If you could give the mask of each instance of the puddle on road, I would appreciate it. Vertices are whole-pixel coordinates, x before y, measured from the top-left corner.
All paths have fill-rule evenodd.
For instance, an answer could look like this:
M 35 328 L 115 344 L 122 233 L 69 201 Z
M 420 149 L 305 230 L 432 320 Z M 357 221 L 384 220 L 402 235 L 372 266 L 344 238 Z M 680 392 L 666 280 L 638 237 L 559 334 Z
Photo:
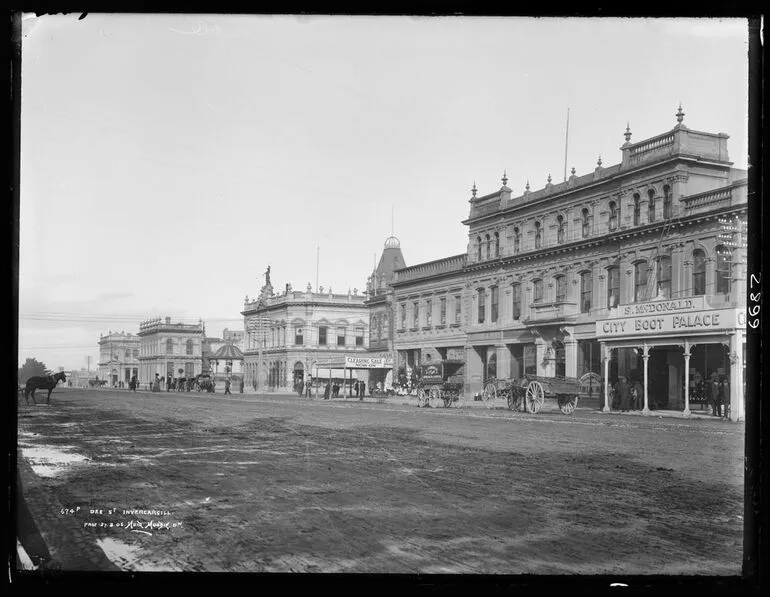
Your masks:
M 139 547 L 133 546 L 111 538 L 98 539 L 97 543 L 104 552 L 108 559 L 122 570 L 129 571 L 157 572 L 176 571 L 180 571 L 181 569 L 171 565 L 167 565 L 144 561 L 141 560 L 141 551 Z
M 90 460 L 86 456 L 70 451 L 75 449 L 71 446 L 31 446 L 22 444 L 20 446 L 23 456 L 29 463 L 33 471 L 40 477 L 54 477 L 66 471 L 67 468 L 73 465 L 81 464 Z

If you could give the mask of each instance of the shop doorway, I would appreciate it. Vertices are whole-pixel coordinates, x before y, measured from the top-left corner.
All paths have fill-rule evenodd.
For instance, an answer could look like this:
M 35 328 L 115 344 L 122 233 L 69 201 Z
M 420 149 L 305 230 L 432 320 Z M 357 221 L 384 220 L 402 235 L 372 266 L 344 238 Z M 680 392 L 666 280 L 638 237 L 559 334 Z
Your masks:
M 681 347 L 656 347 L 649 350 L 648 371 L 648 397 L 650 409 L 677 409 L 683 407 L 683 359 Z

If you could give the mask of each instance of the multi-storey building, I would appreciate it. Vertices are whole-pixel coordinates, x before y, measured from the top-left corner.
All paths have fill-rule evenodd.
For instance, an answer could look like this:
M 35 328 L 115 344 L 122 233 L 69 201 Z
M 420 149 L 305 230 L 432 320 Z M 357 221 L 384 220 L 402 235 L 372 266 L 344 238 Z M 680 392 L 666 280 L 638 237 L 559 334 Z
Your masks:
M 367 281 L 367 298 L 365 303 L 369 311 L 369 340 L 368 347 L 372 356 L 385 357 L 388 366 L 380 369 L 370 369 L 368 376 L 368 384 L 370 388 L 382 386 L 390 387 L 395 380 L 393 369 L 396 361 L 393 348 L 394 318 L 393 289 L 391 285 L 395 276 L 395 271 L 406 266 L 399 241 L 394 235 L 385 240 L 383 252 L 377 266 Z
M 274 294 L 268 273 L 258 299 L 251 301 L 246 296 L 243 312 L 245 333 L 244 367 L 245 385 L 252 387 L 292 390 L 305 380 L 307 375 L 315 376 L 317 366 L 337 360 L 344 361 L 344 356 L 367 353 L 369 331 L 367 307 L 364 303 L 366 297 L 355 290 L 346 294 L 333 294 L 330 287 L 325 293 L 322 286 L 314 293 L 309 283 L 305 291 L 293 291 L 289 285 L 283 294 Z M 323 370 L 323 376 L 331 373 Z
M 465 390 L 472 395 L 481 391 L 485 382 L 494 377 L 520 377 L 526 374 L 578 377 L 607 384 L 622 376 L 644 383 L 645 404 L 689 412 L 689 403 L 698 397 L 698 383 L 725 377 L 735 420 L 743 417 L 745 261 L 739 222 L 745 222 L 747 207 L 747 171 L 734 168 L 728 158 L 726 134 L 695 131 L 684 125 L 680 107 L 675 128 L 635 144 L 627 127 L 620 162 L 604 168 L 600 157 L 593 172 L 578 177 L 575 172 L 563 183 L 553 184 L 550 175 L 544 188 L 514 196 L 504 175 L 501 189 L 479 197 L 474 184 L 469 206 L 467 251 L 463 254 L 398 270 L 393 285 L 397 308 L 396 343 L 400 366 L 408 372 L 430 351 L 444 358 L 465 358 Z
M 140 340 L 138 336 L 123 331 L 114 333 L 110 330 L 107 335 L 100 335 L 99 346 L 99 361 L 96 375 L 102 380 L 106 380 L 109 387 L 127 386 L 132 376 L 137 375 L 139 366 L 139 348 Z
M 183 377 L 188 378 L 196 376 L 202 372 L 202 348 L 204 333 L 204 323 L 192 324 L 172 323 L 170 317 L 157 318 L 141 322 L 138 335 L 140 339 L 139 352 L 139 383 L 148 383 L 155 379 L 156 374 L 163 379 Z

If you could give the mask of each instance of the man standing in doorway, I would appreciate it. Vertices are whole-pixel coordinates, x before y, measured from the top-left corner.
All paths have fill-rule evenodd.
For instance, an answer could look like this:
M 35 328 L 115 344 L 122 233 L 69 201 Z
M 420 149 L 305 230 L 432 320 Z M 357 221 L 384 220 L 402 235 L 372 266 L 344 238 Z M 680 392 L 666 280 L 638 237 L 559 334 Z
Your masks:
M 229 378 L 228 377 L 225 381 L 225 390 L 224 394 L 230 394 L 231 396 L 230 388 L 231 382 Z

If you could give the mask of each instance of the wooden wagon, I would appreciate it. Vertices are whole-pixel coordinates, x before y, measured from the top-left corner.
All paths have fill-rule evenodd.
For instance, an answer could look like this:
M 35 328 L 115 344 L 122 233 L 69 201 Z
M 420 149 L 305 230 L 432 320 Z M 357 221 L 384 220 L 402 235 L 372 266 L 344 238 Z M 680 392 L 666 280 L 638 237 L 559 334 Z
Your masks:
M 543 406 L 546 397 L 555 398 L 562 413 L 569 414 L 573 412 L 577 405 L 581 388 L 579 379 L 568 377 L 546 377 L 527 374 L 523 378 L 501 379 L 492 379 L 483 388 L 482 397 L 487 408 L 494 408 L 502 399 L 506 402 L 509 409 L 514 411 L 536 413 L 540 411 Z
M 460 368 L 464 365 L 464 361 L 456 360 L 445 360 L 420 366 L 420 375 L 417 387 L 417 407 L 429 406 L 434 408 L 439 407 L 449 407 L 462 401 L 463 385 L 462 377 L 456 375 Z

